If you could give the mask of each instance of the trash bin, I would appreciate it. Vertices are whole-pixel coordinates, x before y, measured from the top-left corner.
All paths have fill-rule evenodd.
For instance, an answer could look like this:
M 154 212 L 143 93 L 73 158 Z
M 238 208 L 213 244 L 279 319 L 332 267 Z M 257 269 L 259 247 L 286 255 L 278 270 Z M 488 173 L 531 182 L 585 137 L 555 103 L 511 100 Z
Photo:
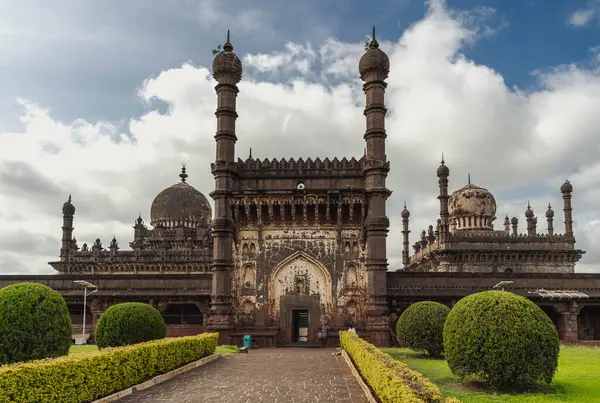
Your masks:
M 251 348 L 252 346 L 252 336 L 250 335 L 245 335 L 243 338 L 243 347 Z

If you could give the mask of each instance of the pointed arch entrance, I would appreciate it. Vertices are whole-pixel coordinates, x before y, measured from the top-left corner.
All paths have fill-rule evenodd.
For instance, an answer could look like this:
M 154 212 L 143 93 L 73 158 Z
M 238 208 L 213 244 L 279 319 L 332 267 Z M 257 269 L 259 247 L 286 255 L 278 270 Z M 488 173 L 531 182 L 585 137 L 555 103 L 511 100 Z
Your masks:
M 321 315 L 329 314 L 332 309 L 332 281 L 330 273 L 322 263 L 304 251 L 297 251 L 281 261 L 273 271 L 269 280 L 269 303 L 271 317 L 279 319 L 280 335 L 280 340 L 285 343 L 301 342 L 306 343 L 316 342 Z

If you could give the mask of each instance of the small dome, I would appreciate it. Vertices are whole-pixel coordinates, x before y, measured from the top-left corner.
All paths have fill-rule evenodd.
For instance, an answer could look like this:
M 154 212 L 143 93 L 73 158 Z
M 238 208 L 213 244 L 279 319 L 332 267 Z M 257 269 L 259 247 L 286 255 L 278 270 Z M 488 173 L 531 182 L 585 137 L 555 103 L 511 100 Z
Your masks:
M 468 229 L 489 230 L 493 230 L 493 222 L 496 218 L 496 202 L 494 197 L 487 189 L 476 186 L 470 183 L 462 188 L 452 193 L 449 200 L 449 211 L 451 222 L 453 222 L 456 229 Z
M 389 73 L 390 63 L 389 58 L 386 53 L 381 50 L 375 36 L 375 28 L 373 28 L 373 35 L 371 40 L 368 45 L 368 50 L 364 53 L 359 62 L 359 70 L 361 79 L 365 80 L 367 73 L 374 70 L 379 71 L 384 76 L 379 79 L 385 79 Z
M 74 206 L 71 202 L 71 195 L 69 195 L 68 201 L 63 204 L 62 211 L 63 215 L 74 215 L 74 214 L 76 210 Z
M 401 213 L 401 217 L 404 218 L 408 218 L 410 217 L 410 213 L 407 209 L 405 204 L 404 208 Z
M 438 167 L 437 172 L 437 176 L 448 176 L 450 172 L 448 167 L 442 162 L 442 164 Z
M 212 67 L 213 71 L 213 77 L 220 83 L 236 84 L 241 80 L 242 72 L 242 64 L 239 58 L 233 51 L 233 47 L 231 43 L 230 44 L 229 30 L 227 36 L 227 40 L 223 47 L 222 51 L 218 52 L 214 58 Z
M 553 218 L 555 213 L 554 212 L 552 209 L 550 204 L 549 203 L 548 208 L 546 212 L 546 217 L 549 218 Z
M 518 224 L 518 218 L 516 217 L 512 217 L 511 222 L 511 224 L 516 225 Z
M 570 182 L 570 181 L 567 180 L 561 187 L 560 189 L 561 193 L 570 193 L 573 191 L 573 187 Z
M 150 224 L 154 227 L 172 228 L 181 226 L 195 228 L 208 225 L 212 222 L 212 210 L 208 200 L 203 194 L 185 182 L 187 175 L 183 167 L 181 176 L 182 181 L 160 192 L 153 201 L 150 212 L 151 220 Z
M 526 209 L 525 216 L 527 218 L 533 218 L 534 216 L 534 212 L 531 208 L 529 204 L 528 203 L 527 211 Z

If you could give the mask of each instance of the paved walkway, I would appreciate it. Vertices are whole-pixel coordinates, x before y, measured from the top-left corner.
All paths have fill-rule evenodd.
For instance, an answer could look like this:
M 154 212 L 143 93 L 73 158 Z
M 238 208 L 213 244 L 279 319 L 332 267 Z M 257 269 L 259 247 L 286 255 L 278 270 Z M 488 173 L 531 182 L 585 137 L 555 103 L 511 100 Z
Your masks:
M 281 402 L 289 403 L 304 402 L 324 402 L 367 403 L 366 399 L 342 356 L 333 356 L 334 349 L 302 348 L 267 348 L 251 350 L 248 354 L 232 354 L 143 391 L 131 395 L 119 401 L 121 403 L 170 403 L 239 402 L 249 403 L 260 402 L 270 403 Z

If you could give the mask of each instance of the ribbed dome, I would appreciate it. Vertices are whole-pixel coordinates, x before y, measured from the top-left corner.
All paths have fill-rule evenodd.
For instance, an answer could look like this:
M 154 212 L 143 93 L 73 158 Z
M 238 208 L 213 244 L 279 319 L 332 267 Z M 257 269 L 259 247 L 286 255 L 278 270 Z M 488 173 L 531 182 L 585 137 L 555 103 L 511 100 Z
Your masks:
M 375 36 L 375 28 L 373 28 L 373 35 L 371 40 L 368 44 L 368 50 L 364 53 L 359 62 L 359 71 L 362 81 L 377 79 L 380 80 L 384 80 L 387 76 L 389 72 L 390 64 L 389 58 L 386 53 L 381 50 Z M 376 74 L 371 77 L 367 77 L 367 75 L 372 72 Z
M 72 203 L 71 202 L 71 195 L 69 195 L 68 201 L 63 204 L 62 211 L 63 215 L 70 216 L 74 215 L 74 214 L 76 210 Z
M 212 219 L 212 209 L 206 197 L 200 192 L 185 182 L 185 166 L 181 175 L 182 181 L 162 191 L 157 195 L 152 204 L 150 213 L 152 226 L 157 227 L 170 228 L 183 226 L 193 228 L 210 224 Z
M 476 186 L 469 183 L 469 184 L 451 194 L 449 201 L 449 212 L 451 221 L 457 230 L 468 229 L 489 230 L 493 230 L 493 222 L 496 218 L 496 202 L 494 197 L 487 189 Z
M 219 83 L 236 84 L 241 80 L 242 72 L 242 64 L 239 58 L 233 51 L 233 47 L 230 41 L 229 30 L 227 36 L 227 40 L 222 51 L 218 52 L 213 60 L 213 76 Z

